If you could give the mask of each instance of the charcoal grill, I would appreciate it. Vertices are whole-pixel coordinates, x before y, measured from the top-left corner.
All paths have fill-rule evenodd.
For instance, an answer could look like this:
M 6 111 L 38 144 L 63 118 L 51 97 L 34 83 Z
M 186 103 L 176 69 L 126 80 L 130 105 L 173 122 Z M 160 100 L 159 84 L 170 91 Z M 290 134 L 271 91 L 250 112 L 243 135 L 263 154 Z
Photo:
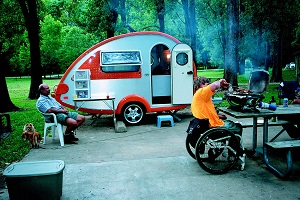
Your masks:
M 266 91 L 269 84 L 269 74 L 267 71 L 263 70 L 256 70 L 251 73 L 250 76 L 248 84 L 248 88 L 246 92 L 225 92 L 225 98 L 228 102 L 230 104 L 229 108 L 231 109 L 240 111 L 245 112 L 259 112 L 258 108 L 257 110 L 257 105 L 266 97 L 262 94 Z

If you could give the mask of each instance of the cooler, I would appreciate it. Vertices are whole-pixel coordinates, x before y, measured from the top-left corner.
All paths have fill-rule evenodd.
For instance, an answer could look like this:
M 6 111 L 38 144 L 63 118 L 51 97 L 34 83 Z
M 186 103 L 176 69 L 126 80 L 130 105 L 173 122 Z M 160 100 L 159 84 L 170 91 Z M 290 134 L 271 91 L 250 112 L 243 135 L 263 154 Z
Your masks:
M 62 193 L 63 175 L 64 165 L 64 161 L 58 160 L 51 161 L 22 162 L 12 164 L 5 169 L 3 173 L 7 184 L 10 200 L 16 199 L 20 200 L 23 199 L 39 199 L 43 200 L 50 199 L 48 200 L 60 199 Z

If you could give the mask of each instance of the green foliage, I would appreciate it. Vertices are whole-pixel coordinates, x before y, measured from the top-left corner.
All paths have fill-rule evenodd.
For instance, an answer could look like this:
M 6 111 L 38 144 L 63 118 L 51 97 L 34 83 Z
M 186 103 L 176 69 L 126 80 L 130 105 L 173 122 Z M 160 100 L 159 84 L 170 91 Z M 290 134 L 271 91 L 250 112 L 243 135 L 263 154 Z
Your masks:
M 13 71 L 18 75 L 24 74 L 29 75 L 30 69 L 30 47 L 28 39 L 28 32 L 26 31 L 24 31 L 23 35 L 20 36 L 19 40 L 21 43 L 13 57 L 10 60 L 11 66 L 13 67 Z
M 156 9 L 153 1 L 145 0 L 138 1 L 134 0 L 127 0 L 126 2 L 127 18 L 127 23 L 137 31 L 150 31 L 148 30 L 154 31 L 158 31 L 159 27 L 156 15 Z
M 24 21 L 23 16 L 21 12 L 20 7 L 17 1 L 3 0 L 0 3 L 0 51 L 1 73 L 8 74 L 15 69 L 16 65 L 9 66 L 9 59 L 14 56 L 19 54 L 19 46 L 23 45 L 22 41 L 25 28 L 23 23 Z M 19 72 L 19 69 L 14 71 Z M 20 73 L 15 73 L 18 74 Z
M 61 33 L 62 27 L 62 23 L 59 21 L 54 19 L 51 15 L 46 15 L 43 22 L 41 22 L 41 31 L 40 35 L 42 39 L 41 42 L 41 55 L 43 70 L 44 74 L 51 74 L 52 72 L 59 73 L 61 72 L 61 69 L 57 66 L 59 66 L 59 58 L 57 52 L 59 48 L 61 48 L 62 44 Z
M 85 51 L 92 46 L 97 43 L 97 39 L 95 35 L 87 33 L 87 32 L 78 27 L 75 26 L 71 27 L 64 27 L 62 30 L 62 38 L 63 38 L 61 47 L 56 51 L 59 61 L 59 65 L 61 66 L 61 70 L 64 72 L 77 57 Z

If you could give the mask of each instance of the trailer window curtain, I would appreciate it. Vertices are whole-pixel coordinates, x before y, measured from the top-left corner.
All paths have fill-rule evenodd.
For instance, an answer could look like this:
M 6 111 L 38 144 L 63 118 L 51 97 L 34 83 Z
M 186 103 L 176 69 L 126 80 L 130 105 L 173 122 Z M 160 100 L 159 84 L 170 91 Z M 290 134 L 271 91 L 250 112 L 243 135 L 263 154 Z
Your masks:
M 102 66 L 102 71 L 107 72 L 138 72 L 140 68 L 140 65 L 126 65 L 120 66 L 122 65 L 119 65 L 115 66 Z

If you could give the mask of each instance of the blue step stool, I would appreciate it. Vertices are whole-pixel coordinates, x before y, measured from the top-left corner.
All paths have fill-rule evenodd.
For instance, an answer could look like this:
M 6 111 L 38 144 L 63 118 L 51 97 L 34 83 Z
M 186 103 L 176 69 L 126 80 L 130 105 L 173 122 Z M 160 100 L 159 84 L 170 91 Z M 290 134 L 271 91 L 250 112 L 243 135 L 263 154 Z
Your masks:
M 157 127 L 160 128 L 161 126 L 162 121 L 170 121 L 172 128 L 174 125 L 174 121 L 172 116 L 170 115 L 158 115 L 157 118 Z

